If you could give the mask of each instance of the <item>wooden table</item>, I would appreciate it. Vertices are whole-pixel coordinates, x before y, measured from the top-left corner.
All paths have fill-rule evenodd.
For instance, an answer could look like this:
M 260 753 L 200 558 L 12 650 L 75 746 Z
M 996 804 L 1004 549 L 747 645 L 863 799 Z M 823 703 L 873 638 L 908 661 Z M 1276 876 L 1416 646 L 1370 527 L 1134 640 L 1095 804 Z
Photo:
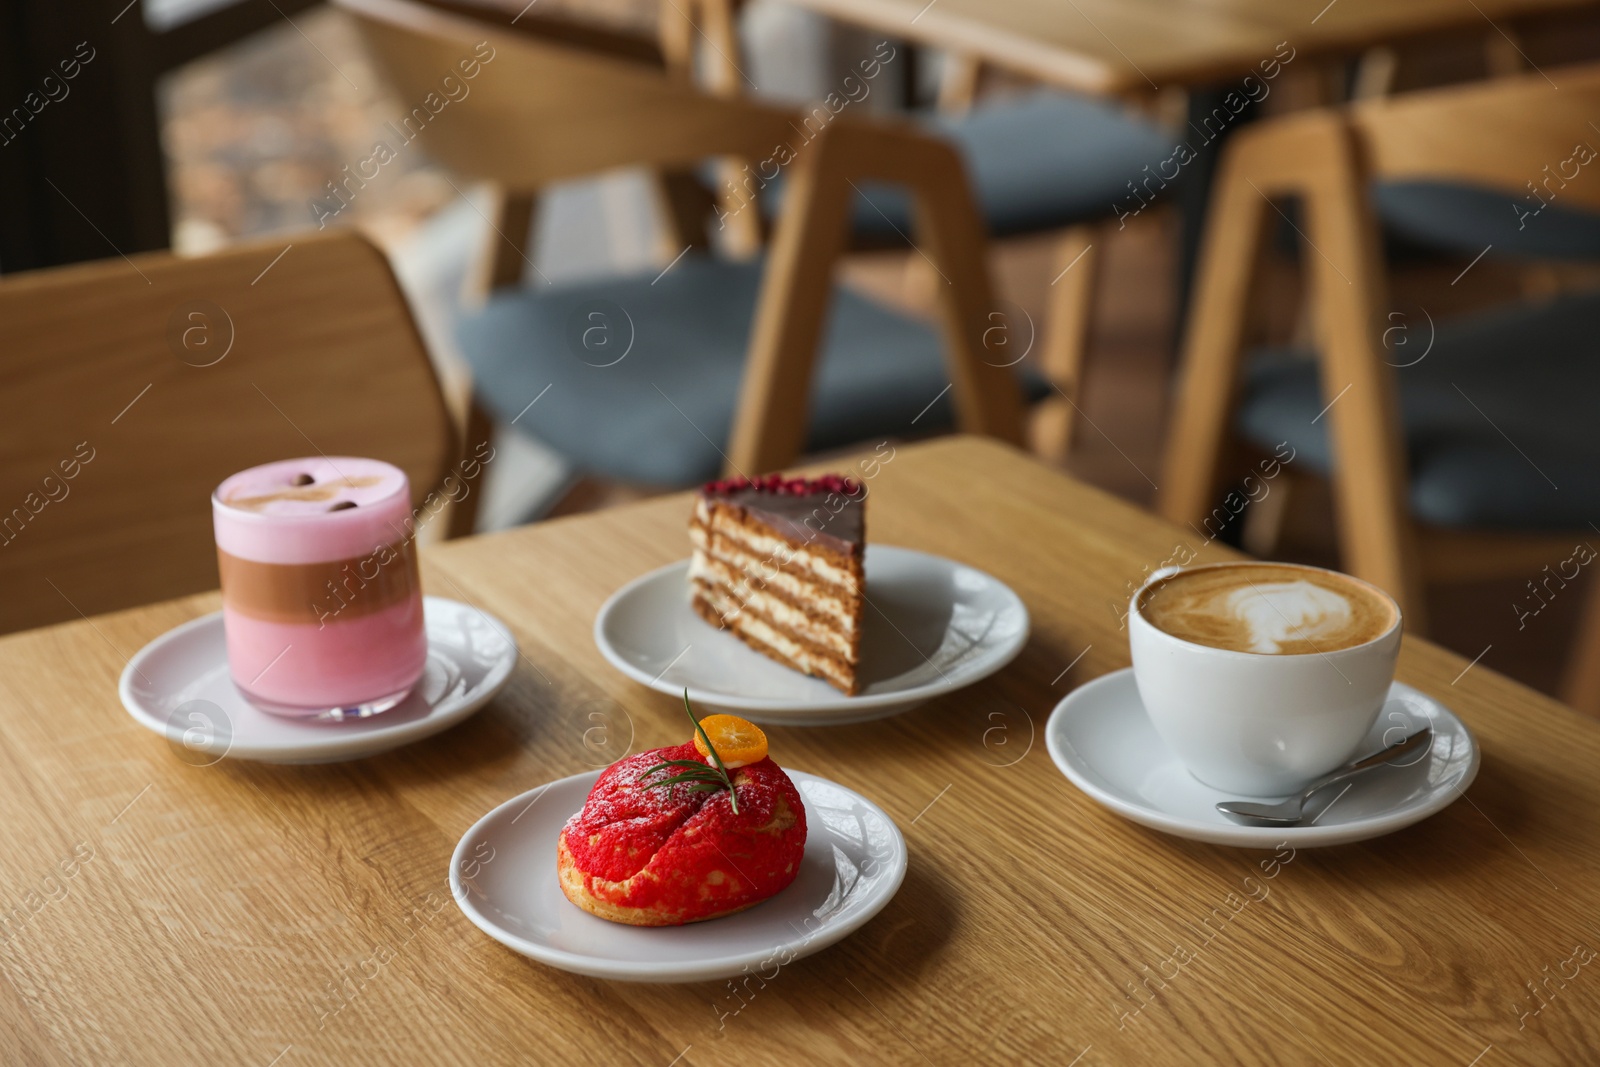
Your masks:
M 1415 36 L 1476 27 L 1491 35 L 1502 20 L 1584 6 L 1584 0 L 1192 0 L 790 0 L 801 6 L 900 38 L 965 55 L 1066 88 L 1106 94 L 1139 95 L 1165 88 L 1208 84 L 1257 72 L 1284 41 L 1299 54 L 1346 53 Z
M 1600 1043 L 1600 965 L 1581 967 L 1573 947 L 1599 948 L 1600 724 L 1421 640 L 1407 641 L 1399 675 L 1454 707 L 1483 743 L 1483 769 L 1465 799 L 1418 826 L 1366 844 L 1280 854 L 1203 845 L 1150 832 L 1101 809 L 1055 770 L 1040 736 L 1051 707 L 1073 687 L 1129 662 L 1115 610 L 1130 583 L 1197 538 L 988 441 L 948 439 L 898 450 L 870 483 L 872 539 L 942 554 L 989 570 L 1018 590 L 1034 615 L 1034 635 L 1018 660 L 990 680 L 892 720 L 847 727 L 769 730 L 774 754 L 787 765 L 828 775 L 876 799 L 906 832 L 911 869 L 895 901 L 858 933 L 736 998 L 726 983 L 646 987 L 579 978 L 526 960 L 480 934 L 452 905 L 445 875 L 454 842 L 483 812 L 516 793 L 593 765 L 584 732 L 606 719 L 615 754 L 682 740 L 682 709 L 610 670 L 592 644 L 589 626 L 602 600 L 624 581 L 686 554 L 684 496 L 445 545 L 424 554 L 430 591 L 469 600 L 509 622 L 526 656 L 505 692 L 478 716 L 439 737 L 367 761 L 303 769 L 236 762 L 190 767 L 119 708 L 115 685 L 127 655 L 168 628 L 217 606 L 210 594 L 0 639 L 0 970 L 0 1061 L 9 1064 L 653 1064 L 1191 1064 L 1592 1063 Z M 1525 984 L 1549 980 L 1543 1011 Z

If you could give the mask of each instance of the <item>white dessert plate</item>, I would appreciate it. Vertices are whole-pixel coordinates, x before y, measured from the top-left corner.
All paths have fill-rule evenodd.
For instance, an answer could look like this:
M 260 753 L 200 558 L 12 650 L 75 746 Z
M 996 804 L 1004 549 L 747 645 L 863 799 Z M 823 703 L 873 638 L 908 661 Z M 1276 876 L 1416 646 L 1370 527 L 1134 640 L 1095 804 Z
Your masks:
M 519 953 L 556 968 L 594 977 L 640 982 L 681 983 L 714 980 L 750 971 L 770 980 L 782 965 L 830 946 L 867 922 L 891 900 L 904 879 L 908 862 L 905 841 L 892 820 L 879 807 L 852 790 L 815 775 L 787 769 L 802 798 L 807 820 L 807 837 L 800 872 L 787 888 L 750 909 L 727 917 L 676 927 L 632 927 L 597 918 L 565 899 L 556 872 L 557 840 L 568 819 L 582 808 L 600 771 L 582 773 L 533 789 L 495 808 L 470 828 L 455 848 L 449 875 L 454 900 L 471 921 L 491 937 Z
M 1216 802 L 1240 798 L 1206 786 L 1191 775 L 1156 734 L 1141 703 L 1131 667 L 1107 674 L 1077 688 L 1056 706 L 1045 729 L 1048 752 L 1062 772 L 1093 799 L 1130 820 L 1179 836 L 1212 843 L 1268 848 L 1284 843 L 1299 847 L 1334 845 L 1378 837 L 1415 823 L 1447 807 L 1469 787 L 1479 768 L 1480 751 L 1470 731 L 1447 707 L 1410 686 L 1393 682 L 1386 705 L 1359 751 L 1373 750 L 1429 724 L 1435 735 L 1429 751 L 1404 763 L 1375 768 L 1326 801 L 1320 793 L 1308 806 L 1305 824 L 1285 827 L 1239 825 L 1215 810 Z
M 138 722 L 167 739 L 180 759 L 195 765 L 207 765 L 227 757 L 286 764 L 327 763 L 366 757 L 430 736 L 464 720 L 488 702 L 507 682 L 518 655 L 514 639 L 504 624 L 478 609 L 454 600 L 431 596 L 423 598 L 429 650 L 424 676 L 409 696 L 396 707 L 370 718 L 336 722 L 303 721 L 270 714 L 255 707 L 235 688 L 228 670 L 221 612 L 207 615 L 173 629 L 145 646 L 130 660 L 121 677 L 119 689 L 123 705 Z
M 686 688 L 698 712 L 729 711 L 756 722 L 779 725 L 828 725 L 866 721 L 891 716 L 976 682 L 1001 669 L 1020 652 L 1029 634 L 1029 613 L 1019 597 L 1003 583 L 982 571 L 938 556 L 895 546 L 870 544 L 864 555 L 868 604 L 862 634 L 861 693 L 849 697 L 823 681 L 789 669 L 748 648 L 729 632 L 714 629 L 691 610 L 687 559 L 659 569 L 626 584 L 608 599 L 595 618 L 594 639 L 607 660 L 623 673 L 659 692 L 679 694 Z

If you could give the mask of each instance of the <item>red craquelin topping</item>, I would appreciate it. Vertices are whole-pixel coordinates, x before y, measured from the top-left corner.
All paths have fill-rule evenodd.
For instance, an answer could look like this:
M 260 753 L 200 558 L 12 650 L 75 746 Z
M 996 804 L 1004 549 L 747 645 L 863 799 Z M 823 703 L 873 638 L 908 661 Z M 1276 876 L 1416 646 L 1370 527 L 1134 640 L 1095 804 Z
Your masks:
M 814 479 L 802 477 L 784 478 L 781 474 L 773 473 L 753 479 L 738 477 L 707 482 L 700 491 L 707 494 L 727 494 L 744 490 L 754 490 L 760 492 L 770 492 L 780 495 L 802 496 L 825 493 L 835 493 L 853 497 L 859 495 L 862 489 L 861 483 L 851 477 L 834 474 L 826 474 Z
M 661 788 L 646 788 L 647 781 L 667 777 L 667 773 L 646 774 L 652 766 L 667 759 L 703 760 L 692 742 L 625 756 L 602 773 L 581 809 L 566 822 L 566 843 L 579 872 L 607 882 L 623 882 L 649 867 L 661 877 L 632 884 L 626 891 L 600 890 L 610 902 L 630 907 L 661 907 L 694 914 L 766 898 L 794 879 L 806 834 L 804 804 L 788 775 L 769 757 L 736 770 L 739 810 L 734 814 L 727 791 L 700 792 L 683 783 Z M 706 896 L 705 875 L 731 864 L 746 881 L 731 898 Z M 795 816 L 797 826 L 782 834 L 762 831 L 773 821 L 780 799 Z

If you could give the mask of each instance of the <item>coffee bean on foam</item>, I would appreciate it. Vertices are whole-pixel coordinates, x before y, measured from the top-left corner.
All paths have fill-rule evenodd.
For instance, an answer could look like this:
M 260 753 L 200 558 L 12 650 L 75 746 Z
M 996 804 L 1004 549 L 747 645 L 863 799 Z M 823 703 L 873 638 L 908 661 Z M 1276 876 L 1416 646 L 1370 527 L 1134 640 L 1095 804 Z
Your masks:
M 1225 650 L 1272 655 L 1287 655 L 1334 651 L 1366 643 L 1391 630 L 1398 616 L 1391 600 L 1364 583 L 1329 571 L 1283 564 L 1239 563 L 1180 571 L 1151 585 L 1140 596 L 1138 610 L 1154 627 L 1180 639 Z
M 343 457 L 336 464 L 330 460 L 284 461 L 251 469 L 229 478 L 219 489 L 221 502 L 231 508 L 263 514 L 324 514 L 333 509 L 331 505 L 340 500 L 347 501 L 351 507 L 379 503 L 399 488 L 403 480 L 403 474 L 390 474 L 373 466 L 377 461 Z

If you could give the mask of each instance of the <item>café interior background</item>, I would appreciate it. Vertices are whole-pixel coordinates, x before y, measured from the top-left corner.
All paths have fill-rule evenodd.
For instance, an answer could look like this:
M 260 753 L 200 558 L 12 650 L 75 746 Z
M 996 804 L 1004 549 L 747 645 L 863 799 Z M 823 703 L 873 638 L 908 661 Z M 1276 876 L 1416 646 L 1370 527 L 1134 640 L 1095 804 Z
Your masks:
M 312 205 L 346 167 L 370 154 L 373 132 L 403 110 L 344 13 L 319 5 L 297 10 L 254 34 L 166 74 L 159 83 L 158 105 L 171 202 L 171 248 L 201 255 L 242 239 L 316 229 Z M 1160 468 L 1175 359 L 1178 297 L 1172 284 L 1180 238 L 1177 211 L 1164 203 L 1108 234 L 1088 351 L 1094 382 L 1067 467 L 1077 476 L 1147 507 L 1155 497 L 1150 473 Z M 466 275 L 485 238 L 485 190 L 453 181 L 420 147 L 405 151 L 325 226 L 361 228 L 389 253 L 445 381 L 461 378 L 453 328 Z M 556 188 L 543 198 L 533 258 L 543 275 L 557 282 L 662 266 L 668 258 L 644 173 L 625 170 Z M 1492 644 L 1484 662 L 1548 693 L 1559 691 L 1565 655 L 1592 577 L 1585 572 L 1571 591 L 1544 604 L 1536 628 L 1516 625 L 1529 592 L 1525 577 L 1429 586 L 1430 637 L 1471 658 Z M 799 102 L 817 98 L 872 50 L 882 36 L 770 0 L 744 4 L 740 30 L 750 87 L 759 95 Z M 542 517 L 575 478 L 561 458 L 524 435 L 500 430 L 494 445 L 504 457 L 488 475 L 478 529 L 502 528 Z M 1038 323 L 1045 320 L 1051 280 L 1058 268 L 1055 234 L 994 241 L 990 262 L 1000 297 Z M 852 255 L 841 272 L 849 285 L 933 319 L 937 311 L 900 252 Z M 861 107 L 889 111 L 933 101 L 939 84 L 941 55 L 923 48 L 871 85 Z M 1299 500 L 1280 556 L 1337 567 L 1331 505 L 1323 489 L 1319 500 Z M 1404 77 L 1443 84 L 1483 73 L 1480 35 L 1407 54 Z M 658 5 L 651 0 L 537 0 L 541 15 L 571 15 L 654 34 Z M 1432 282 L 1429 310 L 1446 313 L 1512 292 L 1527 282 L 1491 259 L 1458 289 Z M 1257 281 L 1269 291 L 1261 306 L 1292 319 L 1302 280 L 1294 258 L 1284 255 Z M 222 0 L 145 0 L 127 14 L 165 29 L 225 5 Z M 1600 35 L 1582 25 L 1565 29 L 1567 50 L 1581 52 Z M 1292 111 L 1304 89 L 1283 81 L 1268 105 Z M 988 93 L 1026 92 L 1029 87 L 1001 72 L 985 81 Z

